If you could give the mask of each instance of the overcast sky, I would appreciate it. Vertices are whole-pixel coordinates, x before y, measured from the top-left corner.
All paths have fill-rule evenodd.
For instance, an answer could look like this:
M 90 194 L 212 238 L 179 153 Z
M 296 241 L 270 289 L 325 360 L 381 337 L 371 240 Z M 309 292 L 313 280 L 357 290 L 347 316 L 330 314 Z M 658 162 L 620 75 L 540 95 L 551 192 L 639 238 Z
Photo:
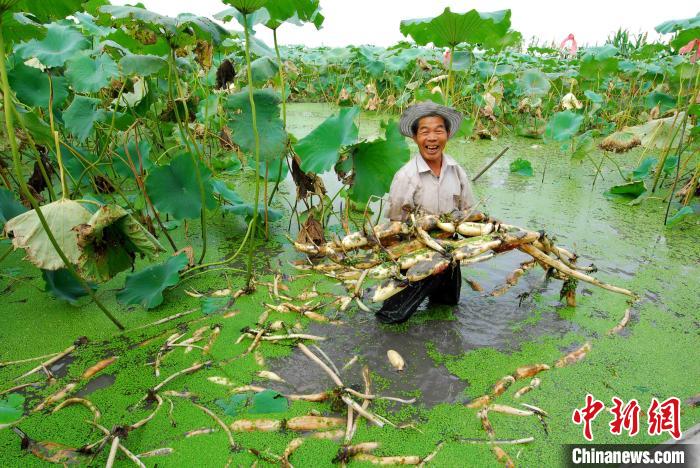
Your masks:
M 523 34 L 527 43 L 533 36 L 547 42 L 554 41 L 559 42 L 570 33 L 574 34 L 580 44 L 601 44 L 620 27 L 628 29 L 632 33 L 648 32 L 650 39 L 658 38 L 653 28 L 662 21 L 695 16 L 700 8 L 700 2 L 685 0 L 648 1 L 644 0 L 588 0 L 582 1 L 568 0 L 472 0 L 468 1 L 430 0 L 417 1 L 409 0 L 321 0 L 320 4 L 325 20 L 322 29 L 318 31 L 311 25 L 301 27 L 285 24 L 278 31 L 278 39 L 281 44 L 301 44 L 309 46 L 342 46 L 350 44 L 372 44 L 382 46 L 389 46 L 403 39 L 398 26 L 403 19 L 438 16 L 447 5 L 455 12 L 464 12 L 475 7 L 478 11 L 512 10 L 512 27 Z M 185 12 L 211 17 L 216 13 L 229 7 L 220 0 L 140 0 L 147 8 L 156 12 L 172 16 Z M 258 26 L 258 37 L 271 44 L 272 35 L 264 26 Z M 112 4 L 133 4 L 135 1 L 112 0 Z M 240 29 L 238 25 L 227 24 L 230 29 Z

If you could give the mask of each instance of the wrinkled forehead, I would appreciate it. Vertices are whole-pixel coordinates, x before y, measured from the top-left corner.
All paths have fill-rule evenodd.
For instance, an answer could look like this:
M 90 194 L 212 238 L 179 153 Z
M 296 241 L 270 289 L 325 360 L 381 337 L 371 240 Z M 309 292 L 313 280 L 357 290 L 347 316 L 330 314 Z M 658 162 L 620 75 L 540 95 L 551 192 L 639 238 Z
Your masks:
M 441 127 L 446 128 L 446 124 L 445 119 L 441 116 L 425 116 L 418 119 L 417 125 L 417 129 L 426 128 L 434 128 Z

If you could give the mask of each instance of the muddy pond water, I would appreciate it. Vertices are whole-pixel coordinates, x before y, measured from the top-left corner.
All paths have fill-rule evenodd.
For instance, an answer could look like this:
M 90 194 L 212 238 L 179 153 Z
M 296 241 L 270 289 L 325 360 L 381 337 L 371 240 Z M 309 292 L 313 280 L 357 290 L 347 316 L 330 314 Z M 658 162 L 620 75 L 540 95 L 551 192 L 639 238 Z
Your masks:
M 443 402 L 464 401 L 468 381 L 460 380 L 431 357 L 431 351 L 455 356 L 477 348 L 488 347 L 507 352 L 518 349 L 521 343 L 541 337 L 560 338 L 570 331 L 597 336 L 596 330 L 582 330 L 577 320 L 571 320 L 576 312 L 559 301 L 560 281 L 545 282 L 542 269 L 529 270 L 518 284 L 499 297 L 491 297 L 490 292 L 502 286 L 507 275 L 529 256 L 516 251 L 462 270 L 463 279 L 472 279 L 482 286 L 483 292 L 473 291 L 464 281 L 460 301 L 456 307 L 432 306 L 425 301 L 411 320 L 400 326 L 382 326 L 370 313 L 358 312 L 344 318 L 344 326 L 311 325 L 311 332 L 328 337 L 321 346 L 339 368 L 358 354 L 361 362 L 344 373 L 351 384 L 362 385 L 359 369 L 363 363 L 384 379 L 387 393 L 419 394 L 421 403 L 430 406 Z M 640 265 L 649 262 L 648 253 L 670 262 L 664 231 L 644 230 L 650 223 L 645 218 L 659 216 L 658 211 L 631 207 L 610 201 L 601 194 L 609 186 L 621 182 L 617 169 L 609 161 L 594 184 L 593 165 L 575 163 L 556 145 L 545 145 L 542 141 L 506 136 L 492 141 L 452 140 L 446 151 L 461 163 L 470 174 L 474 174 L 505 147 L 510 149 L 474 186 L 484 210 L 499 219 L 535 230 L 544 229 L 561 245 L 580 253 L 580 264 L 594 263 L 599 269 L 597 275 L 616 284 L 623 284 L 634 276 Z M 277 385 L 280 392 L 316 392 L 327 378 L 298 351 L 290 356 L 271 362 L 272 369 L 286 375 L 287 384 Z M 300 139 L 333 112 L 331 106 L 311 104 L 289 105 L 288 116 L 290 131 Z M 579 284 L 579 298 L 585 305 L 579 314 L 613 318 L 620 310 L 608 311 L 604 302 L 596 306 L 596 299 L 611 294 L 586 284 Z M 363 116 L 359 123 L 360 137 L 371 139 L 379 135 L 381 116 Z M 529 159 L 536 172 L 532 178 L 510 173 L 509 163 L 518 158 Z M 407 361 L 406 371 L 397 373 L 390 367 L 385 354 L 389 348 L 398 351 Z M 321 175 L 331 197 L 341 186 L 335 176 L 331 172 Z M 615 157 L 622 166 L 633 166 L 639 157 L 638 152 Z M 281 257 L 291 259 L 301 257 L 287 249 Z M 293 184 L 287 179 L 287 193 L 294 194 Z M 541 174 L 546 160 L 548 168 L 543 183 Z M 371 207 L 376 211 L 380 206 L 375 202 Z M 411 141 L 411 152 L 418 151 Z M 291 235 L 297 234 L 293 223 Z M 645 224 L 641 229 L 635 220 Z

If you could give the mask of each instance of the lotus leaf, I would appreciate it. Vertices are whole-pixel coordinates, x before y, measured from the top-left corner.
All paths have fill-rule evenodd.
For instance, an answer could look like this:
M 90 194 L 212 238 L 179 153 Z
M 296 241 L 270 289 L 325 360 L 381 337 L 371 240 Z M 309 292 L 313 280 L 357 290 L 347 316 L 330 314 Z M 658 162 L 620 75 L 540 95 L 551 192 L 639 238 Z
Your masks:
M 289 22 L 300 25 L 306 22 L 310 22 L 314 24 L 316 29 L 320 29 L 324 19 L 323 15 L 321 14 L 318 0 L 274 0 L 265 4 L 264 9 L 268 11 L 270 19 L 266 22 L 266 26 L 271 29 L 275 29 L 285 22 Z
M 251 62 L 252 78 L 253 84 L 258 85 L 263 84 L 278 74 L 278 64 L 270 58 L 266 57 L 261 57 Z
M 278 94 L 270 90 L 254 90 L 254 99 L 256 110 L 256 120 L 260 144 L 260 160 L 271 160 L 279 158 L 284 152 L 287 140 L 287 136 L 280 118 L 280 98 Z M 228 116 L 229 120 L 228 124 L 233 132 L 233 140 L 244 152 L 253 155 L 255 147 L 255 141 L 252 129 L 252 115 L 248 92 L 247 89 L 229 97 L 224 106 L 230 112 Z
M 117 205 L 110 204 L 102 206 L 93 214 L 88 222 L 75 228 L 78 234 L 77 241 L 82 253 L 78 261 L 79 271 L 83 277 L 100 282 L 107 281 L 120 272 L 133 267 L 136 254 L 152 257 L 164 250 L 158 241 L 124 209 Z
M 3 188 L 0 188 L 0 227 L 4 226 L 5 222 L 27 211 L 25 207 L 15 199 L 15 197 L 13 193 Z
M 141 304 L 144 308 L 149 309 L 156 307 L 164 301 L 163 292 L 169 287 L 176 285 L 179 281 L 179 272 L 187 266 L 189 262 L 187 256 L 184 252 L 170 258 L 162 264 L 150 266 L 136 273 L 131 274 L 127 276 L 124 288 L 117 293 L 117 299 L 124 304 Z
M 532 177 L 534 173 L 531 163 L 527 159 L 519 158 L 510 163 L 510 172 L 523 176 L 528 177 Z
M 28 260 L 41 269 L 56 270 L 66 266 L 55 250 L 41 224 L 35 210 L 31 210 L 17 216 L 6 222 L 4 230 L 6 234 L 12 234 L 14 247 L 25 249 Z M 59 246 L 63 251 L 70 263 L 77 264 L 81 253 L 77 243 L 77 236 L 73 228 L 88 221 L 91 213 L 79 203 L 68 199 L 63 199 L 48 204 L 41 207 L 41 211 Z
M 523 72 L 517 82 L 520 93 L 531 98 L 542 97 L 546 96 L 549 92 L 550 88 L 550 83 L 546 75 L 539 70 L 535 69 L 528 69 Z
M 410 151 L 405 139 L 399 130 L 398 124 L 393 121 L 382 125 L 385 131 L 385 138 L 372 141 L 359 143 L 352 148 L 351 153 L 353 177 L 350 192 L 350 198 L 357 203 L 365 204 L 372 196 L 380 197 L 388 192 L 395 173 L 410 159 Z
M 69 131 L 81 142 L 85 141 L 93 132 L 96 123 L 106 120 L 108 114 L 104 109 L 98 108 L 101 100 L 80 95 L 76 95 L 69 107 L 65 111 L 63 115 L 66 128 Z
M 332 168 L 338 160 L 342 147 L 353 144 L 357 138 L 358 129 L 353 120 L 359 115 L 359 108 L 354 107 L 341 109 L 339 113 L 328 118 L 297 143 L 294 148 L 301 160 L 300 168 L 305 172 L 322 173 Z
M 610 199 L 632 200 L 635 199 L 642 195 L 647 190 L 643 181 L 638 180 L 627 183 L 613 186 L 603 194 Z
M 273 390 L 267 389 L 257 393 L 253 396 L 251 408 L 249 412 L 254 414 L 277 413 L 285 412 L 289 406 L 287 400 L 283 395 Z
M 42 276 L 45 283 L 46 291 L 58 299 L 64 300 L 75 305 L 80 298 L 88 295 L 88 293 L 78 280 L 71 274 L 69 270 L 63 268 L 58 270 L 42 270 Z M 96 291 L 97 286 L 93 283 L 88 282 L 89 287 Z
M 77 52 L 87 49 L 90 45 L 89 41 L 78 31 L 71 27 L 56 23 L 46 24 L 47 33 L 45 38 L 41 40 L 33 39 L 25 43 L 19 44 L 16 48 L 16 52 L 23 58 L 27 59 L 35 57 L 46 67 L 52 67 L 63 66 L 68 59 L 74 56 Z
M 0 424 L 12 423 L 22 417 L 23 411 L 23 406 L 25 399 L 21 394 L 15 393 L 11 393 L 3 399 L 0 399 Z
M 23 103 L 30 107 L 48 108 L 50 92 L 49 78 L 45 73 L 36 68 L 28 66 L 22 63 L 18 63 L 8 73 L 9 84 L 15 92 L 18 99 Z M 53 101 L 53 109 L 59 108 L 64 103 L 68 96 L 67 80 L 63 77 L 59 76 L 52 76 L 51 83 L 54 92 Z
M 167 66 L 167 61 L 159 56 L 153 55 L 135 55 L 125 55 L 120 59 L 119 64 L 123 74 L 129 76 L 134 75 L 145 76 L 149 76 L 158 72 Z
M 225 3 L 232 6 L 242 13 L 245 14 L 250 14 L 264 6 L 265 6 L 268 0 L 224 0 L 224 4 Z
M 86 54 L 79 54 L 67 61 L 65 75 L 71 85 L 75 91 L 89 93 L 98 91 L 109 84 L 113 78 L 119 76 L 119 71 L 117 65 L 109 55 L 103 53 L 94 59 Z
M 519 32 L 509 31 L 511 11 L 505 10 L 487 13 L 481 13 L 473 9 L 465 13 L 454 13 L 447 7 L 440 16 L 432 18 L 414 19 L 401 21 L 400 30 L 404 36 L 411 36 L 418 45 L 425 45 L 432 43 L 437 47 L 454 47 L 461 43 L 479 44 L 482 48 L 494 48 L 499 49 L 516 43 L 522 38 Z
M 134 139 L 130 138 L 126 144 L 123 143 L 116 148 L 117 157 L 113 158 L 113 165 L 118 174 L 124 177 L 134 178 L 134 168 L 137 174 L 142 176 L 154 166 L 150 158 L 151 143 L 147 140 L 143 139 L 139 140 L 138 147 Z
M 550 119 L 547 124 L 545 132 L 545 137 L 555 141 L 561 142 L 569 140 L 575 136 L 579 129 L 583 121 L 583 116 L 575 113 L 569 110 L 555 113 Z
M 183 153 L 173 159 L 169 165 L 157 167 L 152 169 L 146 180 L 146 189 L 154 205 L 159 211 L 170 214 L 177 219 L 190 219 L 199 218 L 202 207 L 199 186 L 194 176 L 195 168 L 192 156 L 188 153 Z M 205 208 L 211 209 L 217 206 L 212 194 L 211 173 L 202 163 L 198 162 L 202 180 L 205 190 Z

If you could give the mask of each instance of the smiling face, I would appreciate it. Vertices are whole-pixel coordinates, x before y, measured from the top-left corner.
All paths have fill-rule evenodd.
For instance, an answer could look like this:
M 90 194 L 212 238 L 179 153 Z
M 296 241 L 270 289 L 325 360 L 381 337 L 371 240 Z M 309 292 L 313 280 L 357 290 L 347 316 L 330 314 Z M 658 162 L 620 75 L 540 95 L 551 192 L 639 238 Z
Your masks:
M 448 131 L 446 127 L 445 120 L 439 116 L 427 116 L 419 119 L 415 133 L 413 138 L 418 146 L 421 155 L 428 163 L 440 161 L 443 151 L 448 139 Z

